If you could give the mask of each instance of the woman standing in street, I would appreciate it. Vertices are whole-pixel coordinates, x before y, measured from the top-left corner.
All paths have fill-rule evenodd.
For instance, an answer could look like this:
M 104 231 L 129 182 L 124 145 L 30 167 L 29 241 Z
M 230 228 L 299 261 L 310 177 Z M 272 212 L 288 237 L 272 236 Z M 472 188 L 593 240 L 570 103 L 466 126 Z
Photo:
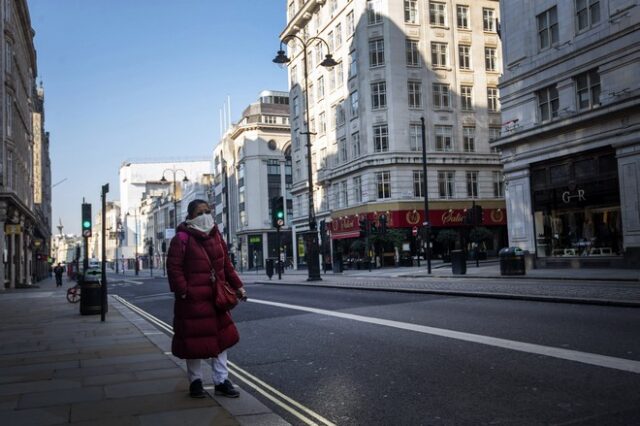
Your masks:
M 189 203 L 187 220 L 178 226 L 176 235 L 171 241 L 167 257 L 167 271 L 171 291 L 175 294 L 172 349 L 173 355 L 186 361 L 190 385 L 190 397 L 202 398 L 206 396 L 202 380 L 201 360 L 212 358 L 211 363 L 216 394 L 234 398 L 240 395 L 228 378 L 227 357 L 227 349 L 239 342 L 239 334 L 228 310 L 217 309 L 214 303 L 216 280 L 224 280 L 235 290 L 239 299 L 246 300 L 246 292 L 241 281 L 231 263 L 228 255 L 226 246 L 212 216 L 207 202 L 203 200 L 195 200 Z

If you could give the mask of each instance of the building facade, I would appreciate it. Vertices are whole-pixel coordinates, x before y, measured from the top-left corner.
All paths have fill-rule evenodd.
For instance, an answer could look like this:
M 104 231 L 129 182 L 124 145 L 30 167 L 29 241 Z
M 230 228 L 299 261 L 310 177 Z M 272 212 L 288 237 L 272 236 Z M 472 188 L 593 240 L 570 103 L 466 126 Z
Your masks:
M 509 1 L 502 1 L 502 29 L 504 48 L 504 74 L 500 84 L 504 126 L 502 136 L 493 144 L 502 150 L 508 192 L 509 238 L 512 243 L 535 254 L 538 265 L 602 266 L 617 265 L 637 265 L 640 258 L 640 77 L 640 2 L 633 0 Z
M 285 225 L 280 231 L 280 247 L 284 257 L 292 257 L 292 251 L 290 219 L 292 215 L 291 182 L 291 140 L 289 122 L 289 98 L 287 92 L 263 91 L 257 101 L 248 106 L 243 112 L 240 120 L 226 131 L 213 153 L 213 190 L 212 194 L 215 218 L 226 240 L 238 269 L 251 269 L 263 267 L 265 258 L 278 257 L 277 233 L 271 223 L 271 200 L 281 195 L 286 201 Z
M 506 216 L 499 154 L 490 147 L 489 141 L 498 137 L 501 123 L 497 86 L 501 70 L 501 46 L 498 34 L 499 3 L 491 0 L 459 2 L 451 1 L 330 0 L 326 1 L 289 1 L 287 25 L 280 39 L 321 37 L 328 44 L 312 41 L 307 50 L 307 65 L 301 43 L 288 41 L 292 141 L 294 237 L 308 228 L 308 182 L 305 132 L 311 132 L 314 205 L 322 239 L 332 239 L 329 249 L 346 255 L 353 251 L 362 254 L 359 221 L 365 218 L 379 228 L 381 215 L 385 215 L 387 228 L 397 230 L 404 238 L 403 250 L 415 256 L 422 245 L 412 234 L 423 229 L 425 190 L 429 199 L 429 222 L 432 228 L 434 255 L 445 255 L 450 247 L 437 238 L 444 229 L 456 237 L 453 244 L 466 248 L 471 227 L 464 219 L 474 203 L 483 207 L 483 218 L 477 223 L 491 232 L 491 237 L 483 246 L 492 251 L 506 244 Z M 381 262 L 392 265 L 399 255 L 390 247 L 376 247 Z M 422 162 L 422 118 L 426 123 L 427 185 L 425 189 Z M 319 66 L 326 53 L 331 53 L 339 65 L 329 69 Z M 305 95 L 309 102 L 309 123 L 305 123 Z M 309 73 L 305 82 L 305 67 Z M 300 240 L 295 246 L 303 248 Z
M 121 221 L 124 232 L 124 237 L 121 247 L 121 255 L 133 266 L 134 258 L 144 252 L 144 247 L 146 224 L 146 217 L 141 214 L 140 209 L 142 201 L 146 196 L 158 196 L 168 193 L 172 201 L 168 206 L 168 217 L 165 226 L 169 229 L 174 229 L 185 217 L 181 211 L 187 208 L 181 204 L 183 184 L 186 181 L 199 182 L 202 175 L 210 174 L 211 164 L 210 159 L 188 159 L 186 160 L 164 161 L 127 161 L 122 164 L 119 173 L 120 181 L 120 205 Z
M 43 129 L 44 119 L 43 108 L 44 94 L 36 89 L 35 79 L 37 74 L 36 52 L 33 41 L 34 32 L 32 28 L 26 0 L 2 0 L 0 4 L 0 18 L 2 83 L 0 108 L 2 120 L 0 128 L 0 247 L 3 258 L 0 264 L 0 276 L 4 281 L 0 288 L 31 284 L 44 275 L 50 235 L 50 177 L 48 153 L 48 136 Z

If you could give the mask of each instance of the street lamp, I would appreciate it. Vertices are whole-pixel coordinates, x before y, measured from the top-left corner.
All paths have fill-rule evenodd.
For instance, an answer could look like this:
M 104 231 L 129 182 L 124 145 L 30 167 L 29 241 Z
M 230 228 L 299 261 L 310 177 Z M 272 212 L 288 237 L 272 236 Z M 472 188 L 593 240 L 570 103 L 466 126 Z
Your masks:
M 174 214 L 174 225 L 177 229 L 178 224 L 177 217 L 177 184 L 176 177 L 178 172 L 182 172 L 184 175 L 182 182 L 188 182 L 187 174 L 185 170 L 181 169 L 165 169 L 162 174 L 161 183 L 165 184 L 169 181 L 164 177 L 167 171 L 171 172 L 173 176 L 173 192 Z
M 422 145 L 423 174 L 424 207 L 424 219 L 423 226 L 425 227 L 426 241 L 426 252 L 428 269 L 428 273 L 431 274 L 431 260 L 430 233 L 431 225 L 429 221 L 429 208 L 427 178 L 427 167 L 426 144 L 426 134 L 425 121 L 424 117 L 421 117 Z
M 307 50 L 311 43 L 316 41 L 327 46 L 327 53 L 320 65 L 327 68 L 332 68 L 338 64 L 329 52 L 330 48 L 327 42 L 323 39 L 319 37 L 312 37 L 306 40 L 294 35 L 288 35 L 281 40 L 280 49 L 272 62 L 281 65 L 288 64 L 291 60 L 286 54 L 283 48 L 283 44 L 294 39 L 298 41 L 302 46 L 303 50 L 304 73 L 305 91 L 304 95 L 305 107 L 305 127 L 306 131 L 300 133 L 306 135 L 307 159 L 308 189 L 308 225 L 309 229 L 303 233 L 305 241 L 306 260 L 308 267 L 308 277 L 307 281 L 316 281 L 321 280 L 320 273 L 317 227 L 314 208 L 312 165 L 311 138 L 312 133 L 309 128 L 309 110 Z
M 134 219 L 135 233 L 134 231 L 135 239 L 135 253 L 134 266 L 135 276 L 139 275 L 138 253 L 138 227 L 137 212 L 138 211 L 134 210 Z M 131 215 L 128 211 L 126 214 L 127 217 L 131 216 Z M 123 266 L 123 270 L 124 272 L 124 268 Z

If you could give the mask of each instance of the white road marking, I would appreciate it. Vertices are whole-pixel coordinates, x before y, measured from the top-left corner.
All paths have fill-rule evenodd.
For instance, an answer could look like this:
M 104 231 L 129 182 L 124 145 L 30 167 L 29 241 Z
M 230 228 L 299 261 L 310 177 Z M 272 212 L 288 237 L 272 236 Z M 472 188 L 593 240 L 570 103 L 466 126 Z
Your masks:
M 296 417 L 304 423 L 311 426 L 316 425 L 336 426 L 336 425 L 318 414 L 280 392 L 236 365 L 229 361 L 229 372 L 237 378 L 273 402 Z M 140 315 L 152 323 L 165 330 L 171 335 L 173 335 L 173 331 L 172 327 L 154 316 L 134 305 L 117 295 L 113 295 L 114 298 L 127 307 Z M 302 411 L 311 417 L 315 418 L 318 421 L 314 421 L 298 410 Z M 165 352 L 165 354 L 171 355 L 171 352 Z M 212 388 L 206 386 L 207 390 Z
M 323 315 L 411 331 L 491 346 L 528 353 L 541 355 L 588 364 L 608 368 L 635 373 L 640 373 L 640 362 L 627 359 L 547 346 L 463 332 L 414 324 L 359 315 L 302 306 L 249 298 L 249 302 Z

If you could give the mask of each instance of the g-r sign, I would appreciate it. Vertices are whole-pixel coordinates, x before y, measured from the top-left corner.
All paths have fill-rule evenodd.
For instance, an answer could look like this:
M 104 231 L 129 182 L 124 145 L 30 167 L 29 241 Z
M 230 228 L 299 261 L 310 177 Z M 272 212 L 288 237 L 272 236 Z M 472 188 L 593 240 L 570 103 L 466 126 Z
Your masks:
M 585 194 L 585 190 L 583 189 L 578 189 L 573 195 L 570 191 L 566 191 L 562 193 L 562 201 L 567 204 L 571 202 L 572 200 L 576 198 L 580 201 L 586 201 Z

